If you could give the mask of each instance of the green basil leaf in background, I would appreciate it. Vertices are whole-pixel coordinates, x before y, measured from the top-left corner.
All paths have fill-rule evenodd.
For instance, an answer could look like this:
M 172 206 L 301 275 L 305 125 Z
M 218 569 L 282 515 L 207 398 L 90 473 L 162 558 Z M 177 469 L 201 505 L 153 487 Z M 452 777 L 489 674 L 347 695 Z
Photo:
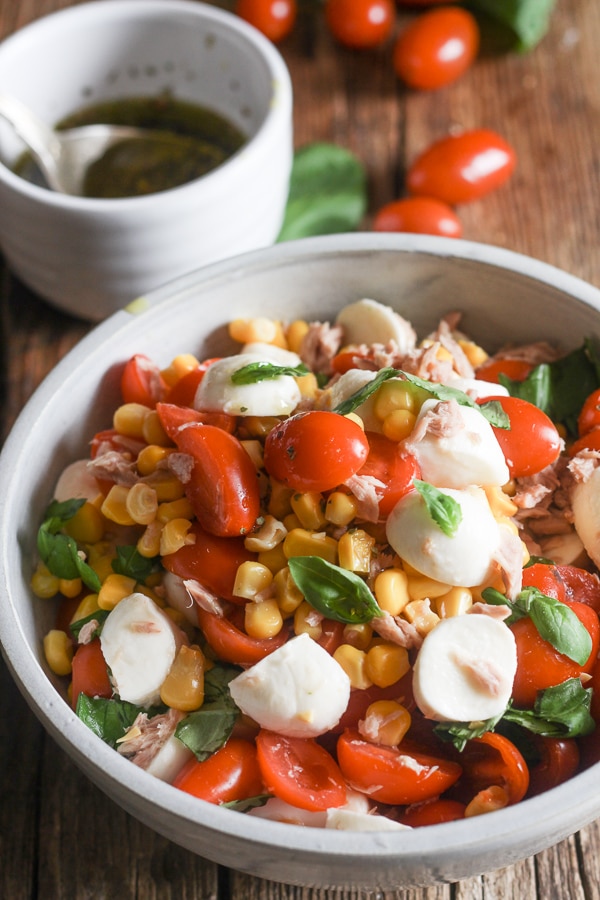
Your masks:
M 283 375 L 295 377 L 300 377 L 309 373 L 309 370 L 306 365 L 300 363 L 297 367 L 282 366 L 267 362 L 258 361 L 246 365 L 235 371 L 231 376 L 231 382 L 238 385 L 248 385 L 258 383 L 262 381 L 276 378 Z
M 240 712 L 235 708 L 218 704 L 209 704 L 205 702 L 201 708 L 189 714 L 179 722 L 175 730 L 175 736 L 194 753 L 198 761 L 203 761 L 223 746 L 230 736 Z
M 79 577 L 90 590 L 97 593 L 100 589 L 101 583 L 97 574 L 84 560 L 79 553 L 79 549 L 74 539 L 60 531 L 86 501 L 83 499 L 72 499 L 62 502 L 52 501 L 45 512 L 44 520 L 38 530 L 37 539 L 37 547 L 41 560 L 55 577 L 71 580 Z
M 514 49 L 522 51 L 530 50 L 542 39 L 549 29 L 550 19 L 557 0 L 468 0 L 466 5 L 474 12 L 480 12 L 486 14 L 493 22 L 510 31 L 513 41 Z
M 233 666 L 215 664 L 212 668 L 206 671 L 204 677 L 204 704 L 218 704 L 237 709 L 229 690 L 229 682 L 244 670 Z
M 99 609 L 86 616 L 71 623 L 69 627 L 72 634 L 76 641 L 78 640 L 80 631 L 87 623 L 95 621 L 97 622 L 97 626 L 91 637 L 94 638 L 99 636 L 102 630 L 103 625 L 106 619 L 109 614 L 109 610 Z
M 271 794 L 263 794 L 248 799 L 223 802 L 218 804 L 227 808 L 235 810 L 239 812 L 246 812 L 251 809 L 261 807 L 265 805 L 267 801 L 274 796 Z
M 456 532 L 462 520 L 462 510 L 460 504 L 452 497 L 427 482 L 414 478 L 413 484 L 425 502 L 429 516 L 447 537 L 452 537 Z
M 332 564 L 317 556 L 302 556 L 289 559 L 288 564 L 293 580 L 309 604 L 326 617 L 347 624 L 366 623 L 383 614 L 374 597 L 364 580 L 354 573 Z
M 112 562 L 112 568 L 115 573 L 131 578 L 140 583 L 143 584 L 155 568 L 160 560 L 160 557 L 148 558 L 142 556 L 135 546 L 121 546 L 116 548 L 117 557 Z
M 325 142 L 315 142 L 298 149 L 294 155 L 288 199 L 282 227 L 277 240 L 281 242 L 314 235 L 349 232 L 357 229 L 367 209 L 367 181 L 364 167 L 355 155 L 345 148 Z
M 532 710 L 522 710 L 511 707 L 504 713 L 504 719 L 519 725 L 536 734 L 548 737 L 573 737 L 587 735 L 595 730 L 596 724 L 590 712 L 592 689 L 583 687 L 579 678 L 573 677 L 562 683 L 539 692 Z
M 160 707 L 144 709 L 134 704 L 118 699 L 92 698 L 80 693 L 77 701 L 76 714 L 95 734 L 112 747 L 116 748 L 119 740 L 133 724 L 139 713 L 145 713 L 150 717 L 166 711 Z
M 501 717 L 499 716 L 494 718 L 478 722 L 440 722 L 436 724 L 433 730 L 437 737 L 444 742 L 450 742 L 461 753 L 469 740 L 480 737 L 485 733 L 490 731 L 494 731 L 497 724 Z

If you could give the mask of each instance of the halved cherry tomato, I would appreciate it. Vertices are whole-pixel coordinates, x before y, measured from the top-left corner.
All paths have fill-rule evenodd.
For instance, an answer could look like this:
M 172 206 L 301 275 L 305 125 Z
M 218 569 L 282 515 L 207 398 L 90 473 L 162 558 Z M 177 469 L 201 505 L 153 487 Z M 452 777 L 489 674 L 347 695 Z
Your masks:
M 162 563 L 167 570 L 182 578 L 195 580 L 220 598 L 239 602 L 240 598 L 233 597 L 233 588 L 237 569 L 243 562 L 256 559 L 256 555 L 246 549 L 242 538 L 216 536 L 204 530 L 198 522 L 193 522 L 189 535 L 194 537 L 194 542 L 184 546 L 175 552 L 162 557 Z
M 175 404 L 192 408 L 198 386 L 202 380 L 206 371 L 219 357 L 206 359 L 194 369 L 188 372 L 180 378 L 177 381 L 167 392 L 164 399 L 165 403 Z
M 404 742 L 399 747 L 390 747 L 365 741 L 357 731 L 349 729 L 338 738 L 337 752 L 340 769 L 351 786 L 378 801 L 389 804 L 410 804 L 436 797 L 452 786 L 459 778 L 462 772 L 462 766 L 451 760 L 431 756 L 412 749 L 405 749 Z
M 76 708 L 79 694 L 82 693 L 89 697 L 97 697 L 110 698 L 113 692 L 108 673 L 108 668 L 101 649 L 100 640 L 94 639 L 87 644 L 80 644 L 75 652 L 72 661 L 72 707 Z
M 269 791 L 283 801 L 299 808 L 314 811 L 319 811 L 341 806 L 346 802 L 347 788 L 342 773 L 332 756 L 313 739 L 287 737 L 264 729 L 259 732 L 256 741 L 258 759 L 263 779 Z
M 255 664 L 283 645 L 287 640 L 289 636 L 286 628 L 272 638 L 259 639 L 253 638 L 242 631 L 231 621 L 224 616 L 218 616 L 198 606 L 197 612 L 199 626 L 210 646 L 219 658 L 235 665 L 250 666 Z
M 540 409 L 532 403 L 521 398 L 491 395 L 485 401 L 495 400 L 501 405 L 510 422 L 510 428 L 506 429 L 493 426 L 494 432 L 504 454 L 511 476 L 517 478 L 536 474 L 556 460 L 562 449 L 562 440 L 556 427 L 549 417 Z
M 236 417 L 220 412 L 198 411 L 188 406 L 162 402 L 157 404 L 156 409 L 160 421 L 167 435 L 176 443 L 181 427 L 194 423 L 212 425 L 233 434 L 236 427 Z
M 534 367 L 533 364 L 529 363 L 524 360 L 509 358 L 489 358 L 476 369 L 476 378 L 482 380 L 497 384 L 500 383 L 500 374 L 504 375 L 514 381 L 522 381 L 526 379 Z
M 572 443 L 569 448 L 569 455 L 574 456 L 583 450 L 600 450 L 600 426 L 595 426 L 588 431 Z
M 540 563 L 526 567 L 523 571 L 523 586 L 535 586 L 545 594 L 565 602 L 577 601 L 591 606 L 600 615 L 600 579 L 597 574 L 572 565 L 548 565 Z
M 515 151 L 499 134 L 487 129 L 475 129 L 440 139 L 423 152 L 411 165 L 407 174 L 407 187 L 410 194 L 434 197 L 452 206 L 476 200 L 501 186 L 508 180 L 516 165 Z
M 366 460 L 369 452 L 368 440 L 360 426 L 350 419 L 329 411 L 315 410 L 296 414 L 276 425 L 268 434 L 264 450 L 264 462 L 267 472 L 278 481 L 298 491 L 326 491 L 336 487 L 358 472 Z
M 157 365 L 144 354 L 136 354 L 126 363 L 121 376 L 121 392 L 124 403 L 134 402 L 153 408 L 157 402 L 165 397 L 167 386 Z
M 406 197 L 387 204 L 380 208 L 375 215 L 373 222 L 373 230 L 380 232 L 420 233 L 459 238 L 462 234 L 462 225 L 458 217 L 448 204 L 434 198 L 424 197 Z
M 340 43 L 348 47 L 358 49 L 372 48 L 382 43 L 390 36 L 395 19 L 395 12 L 392 0 L 326 0 L 325 7 L 325 19 L 332 36 Z
M 580 436 L 587 435 L 593 428 L 600 427 L 600 388 L 591 393 L 586 399 L 580 412 L 578 418 L 578 432 Z
M 464 818 L 465 804 L 459 801 L 445 798 L 438 798 L 410 806 L 399 817 L 400 822 L 410 827 L 419 827 L 457 820 Z
M 560 576 L 559 571 L 560 567 L 549 565 L 542 563 L 537 563 L 527 566 L 523 569 L 522 582 L 522 587 L 535 587 L 545 595 L 563 602 L 567 599 L 564 580 Z
M 194 423 L 176 432 L 175 442 L 178 448 L 193 459 L 194 465 L 184 486 L 185 493 L 190 502 L 198 520 L 205 530 L 218 536 L 233 536 L 246 534 L 255 526 L 260 507 L 259 483 L 256 469 L 249 455 L 235 436 L 214 425 Z
M 236 0 L 235 13 L 260 31 L 274 43 L 281 41 L 292 31 L 297 15 L 297 5 L 296 0 Z
M 461 76 L 472 64 L 478 54 L 480 38 L 479 27 L 474 16 L 465 9 L 455 6 L 431 10 L 417 17 L 401 32 L 396 41 L 393 54 L 393 63 L 396 74 L 410 87 L 421 90 L 437 89 L 451 83 Z
M 592 650 L 585 664 L 581 666 L 567 656 L 558 652 L 550 643 L 542 638 L 530 617 L 524 617 L 510 625 L 517 645 L 517 669 L 513 685 L 513 699 L 516 706 L 530 708 L 535 703 L 537 692 L 559 684 L 570 678 L 591 672 L 596 659 L 600 642 L 600 626 L 597 612 L 585 603 L 575 602 L 567 604 L 580 620 L 590 634 L 592 641 Z
M 190 760 L 178 774 L 173 782 L 173 786 L 209 803 L 218 804 L 249 799 L 265 792 L 254 746 L 250 741 L 232 737 L 218 750 L 204 761 Z
M 413 478 L 420 478 L 420 468 L 415 458 L 410 454 L 403 452 L 399 444 L 376 432 L 366 432 L 369 445 L 369 454 L 366 461 L 357 474 L 361 476 L 368 476 L 376 478 L 384 486 L 377 489 L 379 497 L 379 516 L 381 520 L 387 518 L 396 504 L 413 486 Z
M 476 794 L 492 786 L 499 786 L 507 792 L 509 804 L 517 803 L 525 796 L 529 783 L 529 769 L 520 751 L 509 739 L 495 732 L 486 732 L 480 737 L 469 740 L 460 756 L 464 771 L 464 787 Z
M 356 359 L 369 359 L 369 354 L 363 348 L 355 347 L 342 350 L 335 355 L 331 361 L 331 367 L 333 372 L 337 374 L 343 374 L 351 369 L 356 368 Z
M 570 779 L 578 771 L 580 756 L 578 745 L 574 739 L 536 736 L 531 736 L 540 755 L 540 761 L 530 766 L 530 781 L 527 796 L 534 796 L 554 787 Z

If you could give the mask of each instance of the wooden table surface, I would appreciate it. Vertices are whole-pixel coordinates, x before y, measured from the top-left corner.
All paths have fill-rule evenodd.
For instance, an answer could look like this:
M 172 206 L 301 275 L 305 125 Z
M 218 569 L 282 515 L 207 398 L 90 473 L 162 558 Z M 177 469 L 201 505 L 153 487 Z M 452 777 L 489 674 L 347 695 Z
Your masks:
M 365 164 L 369 179 L 369 211 L 363 226 L 368 230 L 374 209 L 398 196 L 407 164 L 433 140 L 453 130 L 480 126 L 496 129 L 517 149 L 519 165 L 510 183 L 492 195 L 459 210 L 466 238 L 499 245 L 542 259 L 600 286 L 600 5 L 597 0 L 558 0 L 548 35 L 531 53 L 481 57 L 474 69 L 453 86 L 433 93 L 413 94 L 401 88 L 391 71 L 389 46 L 366 54 L 335 48 L 319 14 L 302 21 L 280 48 L 291 70 L 295 93 L 295 136 L 297 146 L 316 140 L 335 142 L 353 150 Z M 0 897 L 9 900 L 75 900 L 95 898 L 176 898 L 186 900 L 352 900 L 365 896 L 360 890 L 336 891 L 299 888 L 260 880 L 223 869 L 169 843 L 120 810 L 83 777 L 32 716 L 2 664 L 0 692 Z M 485 900 L 534 900 L 593 900 L 600 897 L 600 821 L 554 848 L 510 868 L 455 884 L 371 894 L 372 900 Z M 6 433 L 39 381 L 91 326 L 56 311 L 15 280 L 0 258 L 0 330 L 2 351 L 0 436 Z M 40 16 L 73 3 L 66 0 L 0 0 L 0 39 Z

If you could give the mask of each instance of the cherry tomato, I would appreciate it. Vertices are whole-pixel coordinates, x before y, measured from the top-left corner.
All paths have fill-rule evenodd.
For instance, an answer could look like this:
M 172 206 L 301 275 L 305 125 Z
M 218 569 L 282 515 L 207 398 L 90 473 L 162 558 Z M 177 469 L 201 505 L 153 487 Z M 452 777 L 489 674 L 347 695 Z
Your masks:
M 188 534 L 195 538 L 194 543 L 185 545 L 175 552 L 162 557 L 162 563 L 167 570 L 183 579 L 190 579 L 198 582 L 218 597 L 227 600 L 240 601 L 232 594 L 237 569 L 245 561 L 256 559 L 256 555 L 245 549 L 243 538 L 216 536 L 204 530 L 198 522 L 194 522 Z
M 277 480 L 297 491 L 326 491 L 336 487 L 358 472 L 367 458 L 369 450 L 368 440 L 359 425 L 350 419 L 333 412 L 315 410 L 294 415 L 274 427 L 267 436 L 264 451 L 264 462 L 267 472 Z
M 527 567 L 523 570 L 523 586 L 532 586 L 536 587 L 548 596 L 554 597 L 564 602 L 571 602 L 576 601 L 587 604 L 600 614 L 600 579 L 596 573 L 589 572 L 576 566 L 535 564 Z
M 524 381 L 535 366 L 523 360 L 508 358 L 490 358 L 476 369 L 476 378 L 493 383 L 499 384 L 501 374 L 514 381 Z
M 207 411 L 198 411 L 186 406 L 181 406 L 176 403 L 157 403 L 156 409 L 160 422 L 166 433 L 175 444 L 182 426 L 187 426 L 191 423 L 196 423 L 215 426 L 232 434 L 236 427 L 236 418 L 226 413 Z
M 163 398 L 167 390 L 166 384 L 157 365 L 143 354 L 136 354 L 126 363 L 121 376 L 121 392 L 124 403 L 138 403 L 148 407 L 153 408 L 159 400 Z
M 205 530 L 218 536 L 234 536 L 246 534 L 254 527 L 260 508 L 259 483 L 255 466 L 245 449 L 235 436 L 214 425 L 194 423 L 176 432 L 175 442 L 180 451 L 192 457 L 194 464 L 184 485 L 185 493 L 191 504 L 197 519 Z
M 462 234 L 462 226 L 457 214 L 446 204 L 431 197 L 407 197 L 387 204 L 378 210 L 373 220 L 373 230 L 380 232 L 396 232 L 429 234 L 459 238 Z
M 569 455 L 574 456 L 578 453 L 584 450 L 600 450 L 600 426 L 595 426 L 572 443 L 569 449 Z
M 554 787 L 570 779 L 578 770 L 580 758 L 579 749 L 575 739 L 542 737 L 537 735 L 532 737 L 540 756 L 540 761 L 530 766 L 530 780 L 528 792 L 528 796 L 534 796 Z
M 454 5 L 428 11 L 417 17 L 401 32 L 396 41 L 393 54 L 393 63 L 396 74 L 411 88 L 422 90 L 436 89 L 451 83 L 461 76 L 472 64 L 478 54 L 480 39 L 479 28 L 475 17 L 465 9 Z
M 562 449 L 562 441 L 557 429 L 549 417 L 535 405 L 521 398 L 501 396 L 491 396 L 484 399 L 498 401 L 509 418 L 510 429 L 493 427 L 494 432 L 504 454 L 511 476 L 517 478 L 536 474 L 556 460 Z
M 71 689 L 72 705 L 75 710 L 77 703 L 80 692 L 90 697 L 99 697 L 108 698 L 112 697 L 113 692 L 108 673 L 106 662 L 102 653 L 100 640 L 94 639 L 87 644 L 80 644 L 75 652 L 72 661 L 72 685 Z
M 531 708 L 535 702 L 538 691 L 557 685 L 572 677 L 578 677 L 583 673 L 590 673 L 595 662 L 600 641 L 600 628 L 598 615 L 587 603 L 573 602 L 568 605 L 587 629 L 592 639 L 592 650 L 586 663 L 582 666 L 559 652 L 548 642 L 541 637 L 532 620 L 528 617 L 521 618 L 510 626 L 516 641 L 517 655 L 517 669 L 513 685 L 512 697 L 517 707 Z
M 390 36 L 395 18 L 395 12 L 392 0 L 326 0 L 325 9 L 325 17 L 327 25 L 333 37 L 340 43 L 350 48 L 359 49 L 372 48 L 382 43 Z
M 395 0 L 399 6 L 414 7 L 428 7 L 430 6 L 447 4 L 449 0 Z
M 407 187 L 410 194 L 434 197 L 450 205 L 469 202 L 478 199 L 499 187 L 507 181 L 515 168 L 516 158 L 514 150 L 500 135 L 489 129 L 475 129 L 440 139 L 423 152 L 411 165 L 407 174 Z
M 218 750 L 204 761 L 199 761 L 193 757 L 178 774 L 173 782 L 174 786 L 198 798 L 214 804 L 218 804 L 252 798 L 264 793 L 264 789 L 257 759 L 256 749 L 250 741 L 232 737 Z
M 362 738 L 358 731 L 348 729 L 338 738 L 337 749 L 338 761 L 342 772 L 351 786 L 378 801 L 388 804 L 411 804 L 436 797 L 454 784 L 462 773 L 462 766 L 453 761 L 428 755 L 412 749 L 405 749 L 404 742 L 398 747 L 390 747 L 372 743 Z
M 347 788 L 342 773 L 332 756 L 313 739 L 288 737 L 263 729 L 259 733 L 256 739 L 258 759 L 263 779 L 269 791 L 285 802 L 302 809 L 318 811 L 341 806 L 346 802 Z
M 522 583 L 523 587 L 535 587 L 545 595 L 563 602 L 567 599 L 566 594 L 564 581 L 559 575 L 558 571 L 559 567 L 542 563 L 537 563 L 523 568 Z
M 164 399 L 166 403 L 188 407 L 192 407 L 198 386 L 202 380 L 206 371 L 218 358 L 210 358 L 199 364 L 198 367 L 188 372 L 176 381 L 168 390 Z
M 378 488 L 379 499 L 379 516 L 381 520 L 387 518 L 395 505 L 413 486 L 413 478 L 420 478 L 420 468 L 415 458 L 410 454 L 402 452 L 398 443 L 390 440 L 383 435 L 373 432 L 367 432 L 369 447 L 369 456 L 357 474 L 374 477 L 383 484 L 383 488 Z
M 529 771 L 521 753 L 511 741 L 498 733 L 486 732 L 480 737 L 469 740 L 460 756 L 464 771 L 465 786 L 475 794 L 497 785 L 505 790 L 510 804 L 518 803 L 526 794 L 529 784 Z
M 277 43 L 289 35 L 293 28 L 297 14 L 297 5 L 296 0 L 236 0 L 235 13 L 260 31 L 273 42 Z
M 288 630 L 283 630 L 277 635 L 271 638 L 259 639 L 253 638 L 242 631 L 231 621 L 224 616 L 218 616 L 198 606 L 197 612 L 199 625 L 208 643 L 218 658 L 235 665 L 246 666 L 254 665 L 284 644 L 288 638 Z
M 459 801 L 445 798 L 438 798 L 410 806 L 400 815 L 399 820 L 402 824 L 412 827 L 419 827 L 457 820 L 464 818 L 465 804 Z
M 600 427 L 600 388 L 594 391 L 587 397 L 579 414 L 577 423 L 579 436 L 583 436 L 590 432 L 593 428 Z

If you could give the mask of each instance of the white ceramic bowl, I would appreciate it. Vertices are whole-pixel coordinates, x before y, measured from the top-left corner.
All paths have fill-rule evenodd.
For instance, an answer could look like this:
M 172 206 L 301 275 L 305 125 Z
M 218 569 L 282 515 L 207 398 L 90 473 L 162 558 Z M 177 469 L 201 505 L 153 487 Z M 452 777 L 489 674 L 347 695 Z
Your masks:
M 384 889 L 460 879 L 511 864 L 563 839 L 600 815 L 597 765 L 549 792 L 489 815 L 404 832 L 356 833 L 298 827 L 255 818 L 198 801 L 138 769 L 96 738 L 64 702 L 44 662 L 40 640 L 52 623 L 52 604 L 33 599 L 27 586 L 35 551 L 35 532 L 56 478 L 65 463 L 82 455 L 91 434 L 106 425 L 115 404 L 120 366 L 135 352 L 146 353 L 164 366 L 180 351 L 210 356 L 232 351 L 225 327 L 229 319 L 258 313 L 290 320 L 298 316 L 324 320 L 348 302 L 366 295 L 394 306 L 417 325 L 420 335 L 434 327 L 442 314 L 453 309 L 464 310 L 464 329 L 491 349 L 506 340 L 546 339 L 566 350 L 579 346 L 586 335 L 600 338 L 600 291 L 554 268 L 507 251 L 473 243 L 424 236 L 358 235 L 310 239 L 278 246 L 210 266 L 155 293 L 133 311 L 121 311 L 92 331 L 52 372 L 27 405 L 7 441 L 0 460 L 0 633 L 7 662 L 31 707 L 55 739 L 92 780 L 126 810 L 177 843 L 215 861 L 270 879 L 306 885 Z
M 0 82 L 3 91 L 20 99 L 42 120 L 53 126 L 65 116 L 95 102 L 134 96 L 153 96 L 168 90 L 178 99 L 198 103 L 227 117 L 250 138 L 234 156 L 207 175 L 178 188 L 139 198 L 100 200 L 61 195 L 36 186 L 15 175 L 10 169 L 25 147 L 0 117 L 0 245 L 10 267 L 35 292 L 69 313 L 97 322 L 134 298 L 204 264 L 271 244 L 276 239 L 284 214 L 292 156 L 292 94 L 289 73 L 277 49 L 257 31 L 236 16 L 193 0 L 103 0 L 77 5 L 36 20 L 0 43 Z

